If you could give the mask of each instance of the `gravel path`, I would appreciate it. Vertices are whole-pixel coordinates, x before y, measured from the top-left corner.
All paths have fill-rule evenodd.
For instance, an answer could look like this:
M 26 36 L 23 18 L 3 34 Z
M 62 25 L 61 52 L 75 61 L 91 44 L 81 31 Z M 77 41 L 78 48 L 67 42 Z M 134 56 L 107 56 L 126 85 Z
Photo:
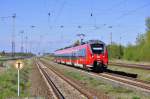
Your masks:
M 44 97 L 46 99 L 54 99 L 54 97 L 53 97 L 51 92 L 49 90 L 40 73 L 36 65 L 34 63 L 33 65 L 32 72 L 30 77 L 31 83 L 31 91 L 30 89 L 31 96 L 38 97 Z

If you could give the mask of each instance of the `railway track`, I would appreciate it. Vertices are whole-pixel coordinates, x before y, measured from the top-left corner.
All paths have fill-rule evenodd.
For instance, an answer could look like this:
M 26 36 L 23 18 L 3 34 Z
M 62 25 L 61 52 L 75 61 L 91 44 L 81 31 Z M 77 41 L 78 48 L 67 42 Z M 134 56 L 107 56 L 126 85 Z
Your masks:
M 95 74 L 101 77 L 103 77 L 110 80 L 111 81 L 116 82 L 120 84 L 124 84 L 125 86 L 129 88 L 133 88 L 137 90 L 141 90 L 141 91 L 149 94 L 150 96 L 150 84 L 144 83 L 143 81 L 139 81 L 134 79 L 130 79 L 126 77 L 123 77 L 114 75 L 107 73 L 104 73 L 100 74 Z
M 101 74 L 90 72 L 84 71 L 80 69 L 74 68 L 75 69 L 81 72 L 82 72 L 86 73 L 85 72 L 92 76 L 96 76 L 98 78 L 103 79 L 103 80 L 108 82 L 117 84 L 119 86 L 124 87 L 129 89 L 138 91 L 143 93 L 146 94 L 150 95 L 150 84 L 144 83 L 143 81 L 135 80 L 137 79 L 132 79 L 127 77 L 121 76 L 119 74 L 119 76 L 111 74 L 112 73 L 99 73 Z M 58 65 L 54 63 L 52 63 L 55 65 Z
M 94 73 L 95 76 L 102 77 L 102 78 L 111 82 L 117 83 L 118 85 L 123 86 L 126 88 L 130 89 L 134 90 L 132 89 L 139 91 L 140 91 L 149 95 L 150 95 L 150 84 L 146 83 L 143 81 L 128 77 L 120 76 L 121 75 L 116 75 L 109 73 L 102 73 L 100 74 Z
M 65 99 L 61 92 L 59 90 L 54 83 L 48 75 L 46 71 L 44 71 L 44 69 L 43 70 L 41 66 L 37 63 L 38 67 L 41 70 L 41 72 L 44 76 L 48 84 L 51 86 L 51 88 L 52 88 L 55 94 L 55 95 L 53 94 L 55 98 L 57 97 L 58 99 Z M 56 95 L 56 96 L 55 96 Z
M 66 78 L 62 75 L 52 68 L 49 67 L 51 66 L 47 67 L 43 62 L 41 62 L 38 60 L 36 60 L 37 65 L 40 70 L 46 79 L 47 83 L 48 84 L 50 85 L 55 95 L 56 99 L 78 99 L 76 98 L 81 99 L 93 99 L 93 95 L 89 94 L 91 93 L 86 92 L 86 90 L 81 89 L 78 85 L 72 82 L 68 79 Z
M 109 62 L 109 65 L 119 66 L 131 68 L 137 68 L 141 69 L 150 70 L 150 65 L 136 64 L 129 64 L 125 63 L 113 62 Z

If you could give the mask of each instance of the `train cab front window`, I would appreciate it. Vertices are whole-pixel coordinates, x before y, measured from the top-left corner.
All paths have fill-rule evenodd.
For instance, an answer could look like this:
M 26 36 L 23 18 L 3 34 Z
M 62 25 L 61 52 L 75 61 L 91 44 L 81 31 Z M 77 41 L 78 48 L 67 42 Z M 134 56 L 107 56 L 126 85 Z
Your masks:
M 100 54 L 104 53 L 104 44 L 91 44 L 91 49 L 94 55 L 95 54 Z

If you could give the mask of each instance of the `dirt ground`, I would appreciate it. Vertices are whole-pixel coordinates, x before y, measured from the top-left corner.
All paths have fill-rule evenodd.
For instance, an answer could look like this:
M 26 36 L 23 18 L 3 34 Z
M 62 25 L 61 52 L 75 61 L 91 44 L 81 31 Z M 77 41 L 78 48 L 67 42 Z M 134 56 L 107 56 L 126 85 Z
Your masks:
M 45 99 L 53 99 L 51 92 L 49 91 L 47 86 L 42 77 L 39 71 L 38 70 L 37 66 L 34 64 L 33 65 L 32 72 L 30 78 L 31 82 L 31 86 L 30 93 L 32 97 L 43 97 Z

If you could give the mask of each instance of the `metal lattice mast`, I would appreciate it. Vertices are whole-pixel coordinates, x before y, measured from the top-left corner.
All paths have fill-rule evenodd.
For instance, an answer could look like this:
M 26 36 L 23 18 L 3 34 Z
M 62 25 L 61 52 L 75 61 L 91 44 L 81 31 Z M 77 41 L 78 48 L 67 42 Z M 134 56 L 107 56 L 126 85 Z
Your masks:
M 12 57 L 16 56 L 15 55 L 15 24 L 16 14 L 13 14 L 12 18 L 13 20 L 13 24 L 12 37 Z
M 25 41 L 25 52 L 28 53 L 28 36 L 26 34 Z

